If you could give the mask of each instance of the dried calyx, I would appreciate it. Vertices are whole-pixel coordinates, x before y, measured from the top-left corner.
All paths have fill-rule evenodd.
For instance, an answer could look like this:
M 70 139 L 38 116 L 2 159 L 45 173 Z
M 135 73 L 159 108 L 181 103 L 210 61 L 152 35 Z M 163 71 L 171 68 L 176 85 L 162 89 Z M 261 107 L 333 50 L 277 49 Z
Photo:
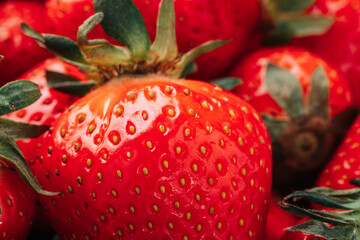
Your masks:
M 268 114 L 263 114 L 262 116 L 267 127 L 273 143 L 274 175 L 274 186 L 279 187 L 290 185 L 303 188 L 308 184 L 303 178 L 307 179 L 311 183 L 317 175 L 317 173 L 330 158 L 340 140 L 359 112 L 358 109 L 352 108 L 345 111 L 332 118 L 331 118 L 329 106 L 329 82 L 323 68 L 320 65 L 313 73 L 308 95 L 304 97 L 302 88 L 298 79 L 287 70 L 269 63 L 266 73 L 266 87 L 270 95 L 287 114 L 287 116 L 275 116 Z

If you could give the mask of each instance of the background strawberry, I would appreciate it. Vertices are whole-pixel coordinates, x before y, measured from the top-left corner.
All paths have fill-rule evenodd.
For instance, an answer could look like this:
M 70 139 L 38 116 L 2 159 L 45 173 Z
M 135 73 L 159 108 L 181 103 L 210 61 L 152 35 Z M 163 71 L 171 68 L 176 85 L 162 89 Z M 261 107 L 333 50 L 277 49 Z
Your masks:
M 215 39 L 232 40 L 227 45 L 210 53 L 203 55 L 197 61 L 198 69 L 197 74 L 190 76 L 197 79 L 212 79 L 220 76 L 226 73 L 237 58 L 249 51 L 254 47 L 260 45 L 260 38 L 257 37 L 261 11 L 259 2 L 256 0 L 218 0 L 210 2 L 206 0 L 177 0 L 174 1 L 177 18 L 176 19 L 176 33 L 180 52 L 186 52 L 193 48 L 207 41 Z M 92 0 L 47 0 L 46 4 L 50 18 L 54 21 L 56 29 L 63 29 L 56 32 L 75 39 L 77 31 L 77 27 L 86 19 L 93 14 L 92 4 Z M 135 0 L 134 2 L 142 14 L 151 39 L 154 39 L 156 30 L 156 19 L 160 0 L 146 1 L 148 0 Z M 90 38 L 105 38 L 99 26 L 91 33 Z
M 343 121 L 349 113 L 343 112 L 354 104 L 352 94 L 346 82 L 330 65 L 320 58 L 305 50 L 292 47 L 280 47 L 260 50 L 249 56 L 235 67 L 231 75 L 242 79 L 244 83 L 232 89 L 234 93 L 252 104 L 263 117 L 271 135 L 274 146 L 274 184 L 279 187 L 286 186 L 292 188 L 297 187 L 302 188 L 312 184 L 324 163 L 330 158 L 337 140 L 352 121 Z
M 7 164 L 0 160 L 0 186 L 1 190 L 0 197 L 0 227 L 1 239 L 8 239 L 25 240 L 27 237 L 35 215 L 36 202 L 35 193 L 25 182 L 13 168 L 9 168 Z
M 130 239 L 180 238 L 185 239 L 205 239 L 211 237 L 215 239 L 263 239 L 265 221 L 271 186 L 271 147 L 270 140 L 263 122 L 251 106 L 235 96 L 209 83 L 179 79 L 187 65 L 200 54 L 222 45 L 223 41 L 208 42 L 190 52 L 179 55 L 176 46 L 174 24 L 174 6 L 172 0 L 164 0 L 160 8 L 157 37 L 151 45 L 141 15 L 131 1 L 118 1 L 125 11 L 120 12 L 111 5 L 111 1 L 95 2 L 96 14 L 81 26 L 77 46 L 68 39 L 57 37 L 56 42 L 66 42 L 65 52 L 56 52 L 51 38 L 37 33 L 25 26 L 27 34 L 37 36 L 37 41 L 45 43 L 47 48 L 87 70 L 98 71 L 98 79 L 107 82 L 77 101 L 60 116 L 44 139 L 34 166 L 34 173 L 43 186 L 61 192 L 55 197 L 41 197 L 42 207 L 62 238 L 109 239 L 122 237 Z M 89 42 L 86 35 L 99 22 L 112 37 L 126 42 L 127 48 L 115 47 L 103 41 Z M 118 66 L 119 58 L 123 64 Z
M 30 38 L 24 35 L 21 30 L 20 25 L 21 22 L 26 22 L 31 25 L 39 31 L 52 32 L 52 25 L 50 19 L 47 19 L 46 10 L 43 4 L 39 2 L 27 1 L 7 1 L 0 3 L 0 46 L 1 52 L 5 57 L 3 61 L 1 62 L 0 67 L 1 76 L 0 85 L 15 79 L 27 70 L 51 55 L 43 49 L 39 48 L 35 42 Z
M 50 126 L 59 116 L 66 109 L 78 98 L 74 96 L 54 90 L 48 87 L 46 75 L 47 71 L 56 72 L 66 74 L 84 81 L 86 78 L 84 74 L 78 70 L 78 68 L 63 61 L 57 58 L 53 58 L 44 61 L 36 66 L 20 77 L 20 78 L 28 80 L 38 85 L 42 96 L 35 102 L 33 104 L 18 111 L 10 113 L 4 116 L 6 118 L 14 121 L 42 125 Z M 18 144 L 27 161 L 31 165 L 36 160 L 36 151 L 33 151 L 41 145 L 41 139 L 33 138 L 31 139 L 26 139 L 17 141 Z

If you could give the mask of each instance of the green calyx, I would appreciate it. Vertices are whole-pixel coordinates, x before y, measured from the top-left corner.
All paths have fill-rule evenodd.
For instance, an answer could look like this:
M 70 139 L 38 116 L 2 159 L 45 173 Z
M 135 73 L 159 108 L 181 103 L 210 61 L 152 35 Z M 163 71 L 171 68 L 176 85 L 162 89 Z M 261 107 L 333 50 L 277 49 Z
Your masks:
M 320 35 L 328 31 L 335 21 L 334 17 L 321 15 L 322 16 L 314 15 L 310 15 L 305 11 L 315 3 L 315 0 L 262 0 L 263 7 L 265 16 L 264 15 L 265 30 L 267 33 L 265 40 L 265 44 L 272 45 L 285 44 L 289 43 L 292 38 L 297 37 L 305 37 L 309 36 Z
M 221 40 L 209 41 L 184 54 L 179 54 L 177 47 L 175 32 L 175 16 L 173 0 L 162 0 L 160 4 L 157 25 L 156 39 L 151 43 L 143 20 L 139 11 L 131 0 L 94 0 L 93 4 L 96 14 L 87 19 L 79 28 L 77 36 L 77 43 L 68 38 L 47 34 L 40 34 L 22 22 L 22 29 L 25 34 L 35 39 L 39 45 L 47 49 L 60 58 L 77 66 L 85 72 L 91 75 L 96 79 L 105 80 L 124 74 L 141 74 L 154 73 L 176 78 L 181 77 L 186 73 L 190 72 L 194 69 L 192 63 L 199 56 L 205 53 L 213 50 L 223 45 L 228 41 Z M 87 37 L 88 33 L 99 23 L 107 34 L 112 38 L 126 46 L 114 45 L 102 39 L 88 40 Z
M 287 116 L 274 116 L 270 114 L 261 114 L 264 120 L 272 140 L 273 145 L 274 165 L 274 186 L 281 186 L 297 179 L 301 179 L 300 183 L 306 185 L 302 177 L 297 178 L 295 174 L 307 174 L 307 179 L 313 181 L 312 177 L 316 177 L 316 172 L 324 165 L 331 156 L 339 141 L 346 131 L 346 127 L 353 121 L 359 112 L 358 109 L 350 109 L 339 114 L 335 117 L 331 119 L 329 105 L 330 90 L 329 81 L 323 68 L 320 66 L 315 69 L 312 75 L 310 88 L 306 96 L 303 95 L 303 91 L 299 81 L 292 73 L 271 63 L 267 65 L 265 84 L 269 94 L 273 99 L 287 114 Z M 291 184 L 296 185 L 293 181 Z
M 39 136 L 49 128 L 46 126 L 33 125 L 25 123 L 15 122 L 4 118 L 0 118 L 0 159 L 12 163 L 16 168 L 19 174 L 37 193 L 50 196 L 57 194 L 43 190 L 32 174 L 28 166 L 24 157 L 15 141 L 16 140 L 20 140 L 28 138 L 35 138 Z M 28 106 L 37 100 L 41 95 L 39 88 L 36 84 L 25 80 L 18 80 L 9 83 L 0 88 L 0 115 L 4 115 L 21 109 Z
M 320 237 L 328 239 L 355 240 L 360 240 L 360 188 L 357 188 L 345 190 L 332 190 L 334 189 L 320 187 L 302 191 L 297 191 L 285 197 L 281 203 L 280 201 L 280 206 L 285 210 L 301 217 L 315 219 L 289 228 L 288 231 L 300 231 Z M 324 207 L 334 209 L 326 211 L 302 208 L 294 203 L 300 199 L 304 199 Z M 353 179 L 354 184 L 358 183 L 360 179 Z M 328 224 L 332 224 L 331 228 Z

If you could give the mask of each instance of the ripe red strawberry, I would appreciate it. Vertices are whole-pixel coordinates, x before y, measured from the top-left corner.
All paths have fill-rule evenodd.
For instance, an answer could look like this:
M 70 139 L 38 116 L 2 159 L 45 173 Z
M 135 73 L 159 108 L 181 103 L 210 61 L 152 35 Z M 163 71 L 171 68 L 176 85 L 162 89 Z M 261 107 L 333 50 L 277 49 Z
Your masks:
M 347 84 L 337 72 L 322 59 L 305 50 L 291 47 L 261 49 L 248 57 L 233 69 L 232 76 L 239 77 L 243 80 L 243 84 L 236 87 L 233 92 L 250 103 L 263 117 L 271 135 L 274 147 L 274 185 L 288 186 L 292 183 L 292 188 L 297 185 L 302 188 L 315 180 L 316 174 L 330 157 L 337 139 L 343 129 L 339 125 L 340 114 L 353 105 L 353 97 Z M 346 121 L 345 128 L 348 127 Z
M 335 189 L 347 189 L 354 188 L 354 185 L 350 184 L 349 180 L 360 177 L 360 173 L 359 169 L 360 165 L 360 157 L 359 159 L 360 151 L 360 118 L 359 116 L 347 133 L 342 144 L 340 146 L 330 162 L 326 166 L 319 177 L 316 185 L 318 186 L 327 187 Z
M 43 4 L 38 2 L 22 1 L 9 1 L 0 3 L 0 46 L 1 52 L 5 57 L 3 61 L 1 62 L 0 67 L 1 76 L 0 85 L 15 79 L 27 70 L 51 55 L 47 52 L 37 46 L 32 39 L 24 35 L 21 30 L 20 25 L 21 22 L 26 22 L 40 31 L 52 32 L 50 20 L 47 17 L 45 8 Z
M 290 35 L 296 35 L 291 42 L 292 45 L 308 49 L 322 57 L 334 66 L 338 71 L 342 73 L 353 91 L 357 106 L 360 104 L 360 84 L 357 80 L 360 76 L 360 68 L 359 61 L 360 48 L 358 47 L 360 32 L 360 4 L 359 0 L 328 0 L 300 1 L 290 0 L 286 1 L 280 0 L 267 0 L 266 2 L 270 2 L 274 5 L 282 3 L 288 7 L 284 8 L 290 10 L 291 16 L 295 16 L 298 20 L 286 18 L 281 18 L 281 10 L 272 14 L 274 18 L 278 20 L 278 26 L 283 29 L 286 26 L 290 26 Z M 309 30 L 309 34 L 304 34 L 304 29 Z M 288 35 L 284 39 L 289 39 L 292 37 Z M 299 19 L 307 19 L 307 21 L 299 21 Z
M 272 195 L 272 199 L 270 202 L 269 209 L 266 222 L 265 236 L 265 240 L 280 240 L 282 237 L 286 232 L 286 228 L 295 225 L 297 221 L 297 217 L 295 215 L 291 214 L 280 208 L 278 204 L 278 202 L 282 199 L 277 194 L 273 192 Z
M 86 80 L 86 76 L 74 66 L 56 58 L 52 58 L 44 61 L 27 72 L 20 77 L 22 79 L 26 79 L 38 85 L 41 92 L 41 97 L 31 105 L 18 111 L 10 113 L 4 116 L 6 118 L 14 121 L 42 125 L 50 126 L 60 115 L 66 109 L 78 98 L 74 96 L 50 89 L 47 83 L 46 72 L 49 71 L 66 74 L 81 80 Z M 18 140 L 17 142 L 27 161 L 31 165 L 36 160 L 36 151 L 34 151 L 41 143 L 41 139 L 34 138 L 32 139 Z
M 155 41 L 151 44 L 140 14 L 132 1 L 119 1 L 125 11 L 119 11 L 111 6 L 111 1 L 94 2 L 97 13 L 79 27 L 78 47 L 67 39 L 59 37 L 56 42 L 64 41 L 70 48 L 66 53 L 56 52 L 50 38 L 33 32 L 30 28 L 24 26 L 28 35 L 37 35 L 37 41 L 48 43 L 47 47 L 65 58 L 73 54 L 72 62 L 91 72 L 99 71 L 99 78 L 107 82 L 76 102 L 61 115 L 45 138 L 39 152 L 39 157 L 34 165 L 34 173 L 44 188 L 61 192 L 55 197 L 41 197 L 42 207 L 62 239 L 113 239 L 122 237 L 128 239 L 263 239 L 265 221 L 271 186 L 271 143 L 264 124 L 259 116 L 251 106 L 235 96 L 209 83 L 179 79 L 185 67 L 200 54 L 221 45 L 223 41 L 209 42 L 181 56 L 177 51 L 174 24 L 174 8 L 172 0 L 163 1 L 159 10 L 158 32 Z M 127 48 L 119 48 L 102 41 L 90 42 L 85 36 L 99 21 L 112 37 L 125 40 Z
M 220 76 L 226 73 L 237 58 L 250 50 L 254 47 L 261 44 L 256 39 L 261 11 L 260 5 L 258 0 L 217 0 L 213 1 L 203 0 L 178 0 L 174 1 L 177 18 L 176 19 L 176 32 L 180 52 L 186 52 L 193 48 L 207 41 L 215 39 L 232 40 L 226 46 L 200 57 L 196 62 L 198 66 L 198 72 L 191 77 L 209 80 Z M 58 27 L 64 30 L 56 32 L 75 39 L 78 26 L 93 13 L 91 0 L 47 0 L 48 13 Z M 151 39 L 154 39 L 156 30 L 156 19 L 160 0 L 134 0 L 134 2 L 139 9 L 143 16 Z M 96 28 L 89 38 L 105 38 L 100 29 Z
M 8 239 L 25 240 L 29 232 L 33 219 L 34 221 L 36 203 L 35 192 L 22 180 L 17 172 L 13 168 L 8 168 L 4 162 L 0 162 L 0 187 L 1 191 L 0 196 L 0 239 Z

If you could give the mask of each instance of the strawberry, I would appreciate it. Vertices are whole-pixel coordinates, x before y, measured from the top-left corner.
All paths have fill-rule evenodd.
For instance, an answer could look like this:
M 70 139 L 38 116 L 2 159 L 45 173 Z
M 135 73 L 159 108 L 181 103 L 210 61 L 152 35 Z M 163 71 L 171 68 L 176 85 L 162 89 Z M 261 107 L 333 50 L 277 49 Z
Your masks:
M 22 180 L 17 172 L 13 169 L 7 167 L 3 161 L 0 165 L 0 187 L 1 191 L 0 198 L 0 229 L 1 239 L 8 239 L 25 240 L 28 234 L 35 215 L 35 209 L 36 205 L 35 192 Z
M 324 164 L 330 158 L 337 141 L 342 135 L 343 131 L 349 126 L 353 117 L 343 122 L 351 111 L 345 111 L 354 104 L 351 92 L 347 84 L 337 72 L 322 59 L 305 50 L 292 47 L 280 47 L 260 50 L 247 57 L 244 61 L 235 67 L 231 75 L 243 79 L 243 84 L 234 88 L 233 92 L 238 96 L 246 100 L 256 108 L 265 120 L 274 145 L 274 185 L 280 187 L 304 187 L 312 184 L 318 172 Z
M 47 73 L 52 72 L 56 72 L 66 74 L 81 80 L 86 80 L 86 76 L 74 66 L 56 58 L 52 58 L 44 61 L 33 68 L 21 76 L 20 78 L 29 80 L 39 86 L 41 93 L 41 97 L 31 105 L 18 111 L 10 113 L 4 116 L 6 118 L 14 121 L 49 126 L 58 118 L 60 114 L 74 102 L 78 98 L 74 96 L 57 91 L 49 88 L 46 77 Z M 41 145 L 41 138 L 34 138 L 30 139 L 18 140 L 17 142 L 27 161 L 30 165 L 36 160 L 36 153 L 35 149 Z
M 200 57 L 196 62 L 198 67 L 198 72 L 191 77 L 209 80 L 221 76 L 227 72 L 235 60 L 261 43 L 256 38 L 261 13 L 261 9 L 258 0 L 218 0 L 214 1 L 202 0 L 189 1 L 187 0 L 175 0 L 176 16 L 176 34 L 178 38 L 179 51 L 186 52 L 192 48 L 212 39 L 218 39 L 231 40 L 231 42 L 225 46 L 212 52 Z M 77 28 L 82 22 L 93 14 L 92 5 L 92 0 L 47 0 L 46 4 L 50 18 L 54 21 L 58 29 L 64 29 L 56 32 L 58 32 L 73 39 L 76 37 Z M 154 39 L 156 31 L 156 16 L 160 0 L 134 0 L 134 2 L 142 14 L 151 39 Z M 104 37 L 101 30 L 97 26 L 90 36 L 97 38 Z M 214 61 L 214 59 L 221 59 L 221 61 Z
M 24 35 L 21 30 L 20 25 L 21 22 L 26 22 L 41 31 L 51 32 L 51 25 L 50 21 L 47 17 L 45 8 L 43 4 L 39 2 L 21 1 L 9 1 L 0 3 L 0 46 L 1 52 L 5 57 L 0 66 L 1 78 L 0 85 L 15 79 L 27 70 L 51 55 L 36 45 L 31 38 Z
M 344 138 L 344 140 L 337 150 L 336 153 L 331 160 L 326 166 L 320 175 L 317 181 L 316 186 L 320 186 L 327 187 L 335 189 L 349 189 L 355 187 L 349 183 L 349 180 L 360 177 L 359 167 L 360 167 L 359 151 L 360 137 L 360 117 L 358 117 L 352 126 L 349 130 Z
M 208 42 L 183 55 L 178 54 L 176 43 L 174 23 L 174 6 L 172 0 L 162 0 L 159 10 L 157 35 L 152 45 L 140 13 L 131 0 L 117 1 L 121 11 L 115 8 L 110 1 L 95 2 L 96 13 L 79 27 L 77 46 L 70 39 L 58 37 L 56 43 L 65 42 L 66 46 L 54 48 L 53 39 L 35 32 L 31 28 L 23 26 L 27 34 L 34 36 L 50 50 L 93 74 L 98 73 L 97 81 L 104 83 L 76 102 L 62 114 L 45 136 L 33 169 L 36 179 L 47 189 L 61 192 L 56 197 L 40 197 L 42 207 L 62 239 L 177 239 L 263 239 L 265 220 L 271 185 L 271 143 L 264 124 L 258 114 L 250 105 L 233 95 L 211 84 L 192 80 L 179 79 L 186 66 L 200 54 L 222 45 L 224 41 Z M 125 47 L 114 46 L 102 40 L 89 41 L 86 35 L 98 22 L 111 37 L 127 42 Z
M 295 225 L 297 221 L 297 219 L 295 215 L 291 214 L 280 208 L 278 204 L 279 200 L 281 200 L 280 196 L 276 193 L 272 191 L 272 199 L 270 202 L 267 218 L 266 223 L 265 236 L 265 240 L 280 240 L 285 233 L 286 233 L 285 229 L 288 227 Z
M 289 0 L 285 1 L 281 0 L 268 0 L 274 3 L 285 2 L 289 6 L 298 6 L 298 8 L 292 9 L 292 16 L 297 16 L 297 21 L 288 19 L 280 25 L 290 25 L 295 28 L 294 32 L 300 32 L 296 34 L 290 42 L 291 45 L 301 47 L 308 49 L 322 57 L 334 66 L 337 70 L 343 74 L 353 92 L 357 106 L 360 104 L 360 84 L 357 80 L 360 76 L 360 66 L 358 62 L 360 50 L 358 47 L 360 32 L 360 6 L 358 0 L 321 0 L 303 1 Z M 281 13 L 274 14 L 275 18 L 281 19 Z M 303 34 L 304 29 L 312 30 L 307 34 Z M 286 36 L 285 39 L 291 39 L 292 36 Z

